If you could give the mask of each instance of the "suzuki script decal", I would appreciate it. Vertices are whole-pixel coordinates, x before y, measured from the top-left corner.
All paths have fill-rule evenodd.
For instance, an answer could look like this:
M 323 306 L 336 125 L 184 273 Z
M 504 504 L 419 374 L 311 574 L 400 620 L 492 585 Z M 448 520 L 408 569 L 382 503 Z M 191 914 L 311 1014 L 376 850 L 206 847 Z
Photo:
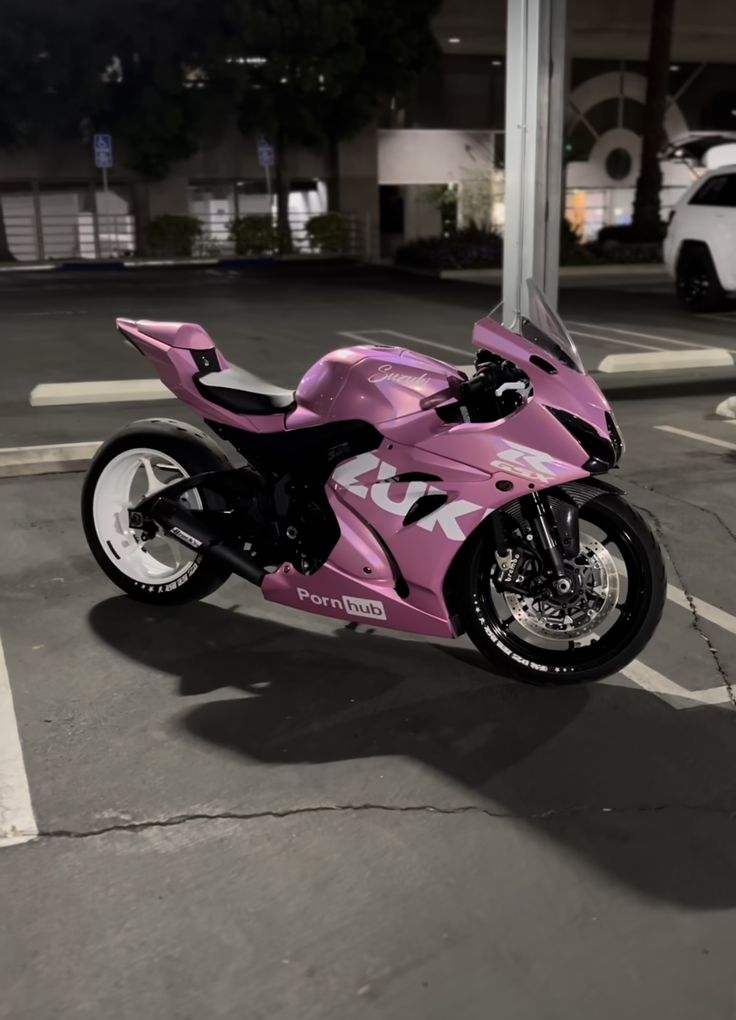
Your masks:
M 392 498 L 390 481 L 396 474 L 396 468 L 387 462 L 381 460 L 374 453 L 366 453 L 340 465 L 331 476 L 333 481 L 361 499 L 369 498 L 378 507 L 392 514 L 403 518 L 419 497 L 428 494 L 443 494 L 443 490 L 421 481 L 404 482 L 405 492 L 398 498 Z M 483 517 L 491 511 L 467 500 L 459 499 L 442 506 L 417 522 L 416 526 L 430 532 L 438 528 L 452 541 L 464 541 L 466 534 L 458 519 L 483 511 Z M 377 480 L 370 485 L 359 481 L 364 475 L 377 472 Z
M 421 386 L 431 382 L 431 377 L 425 373 L 418 376 L 404 374 L 395 371 L 395 366 L 389 365 L 381 365 L 375 374 L 369 377 L 368 381 L 372 383 L 389 382 L 406 385 L 413 387 Z
M 301 602 L 306 599 L 315 605 L 344 612 L 349 615 L 357 617 L 375 620 L 387 620 L 384 604 L 380 601 L 345 595 L 338 597 L 324 596 L 310 593 L 307 589 L 298 587 L 296 592 Z

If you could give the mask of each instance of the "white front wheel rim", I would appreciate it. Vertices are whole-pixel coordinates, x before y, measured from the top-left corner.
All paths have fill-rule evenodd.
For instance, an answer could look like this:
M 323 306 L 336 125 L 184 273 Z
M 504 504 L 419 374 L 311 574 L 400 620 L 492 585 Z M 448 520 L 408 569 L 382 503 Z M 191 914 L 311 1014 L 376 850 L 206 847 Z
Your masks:
M 134 448 L 119 454 L 106 464 L 96 482 L 93 499 L 93 514 L 95 530 L 102 549 L 116 568 L 128 578 L 144 585 L 168 585 L 184 579 L 199 558 L 175 540 L 157 535 L 149 541 L 142 541 L 140 532 L 129 528 L 128 511 L 145 497 L 189 474 L 178 462 L 168 455 L 151 448 Z M 202 509 L 201 499 L 196 491 L 190 491 L 177 498 L 179 502 L 191 509 Z

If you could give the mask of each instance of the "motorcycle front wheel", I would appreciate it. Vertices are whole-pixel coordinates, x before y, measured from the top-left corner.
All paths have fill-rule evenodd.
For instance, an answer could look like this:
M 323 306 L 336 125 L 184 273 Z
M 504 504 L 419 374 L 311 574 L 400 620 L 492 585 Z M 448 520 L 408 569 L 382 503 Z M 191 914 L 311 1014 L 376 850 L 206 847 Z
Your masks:
M 650 639 L 661 618 L 666 597 L 665 567 L 657 540 L 642 517 L 618 496 L 606 494 L 590 501 L 580 509 L 580 554 L 565 564 L 575 582 L 575 593 L 564 600 L 538 584 L 532 596 L 498 590 L 499 569 L 491 529 L 481 529 L 472 541 L 460 586 L 461 613 L 466 632 L 497 673 L 535 684 L 559 685 L 597 680 L 620 671 L 638 655 Z M 521 546 L 525 541 L 520 528 L 516 537 Z

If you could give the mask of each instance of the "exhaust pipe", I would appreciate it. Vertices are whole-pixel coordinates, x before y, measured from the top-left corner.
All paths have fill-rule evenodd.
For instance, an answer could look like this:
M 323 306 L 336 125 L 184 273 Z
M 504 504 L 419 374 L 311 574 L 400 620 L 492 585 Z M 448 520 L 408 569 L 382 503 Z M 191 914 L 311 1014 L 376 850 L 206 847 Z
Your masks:
M 154 502 L 149 512 L 152 520 L 169 536 L 188 548 L 205 557 L 210 558 L 226 566 L 234 573 L 257 586 L 261 586 L 267 572 L 252 562 L 244 553 L 223 544 L 221 536 L 197 518 L 198 511 L 189 511 L 180 504 L 163 497 Z M 131 527 L 141 527 L 144 523 L 142 515 L 131 512 Z

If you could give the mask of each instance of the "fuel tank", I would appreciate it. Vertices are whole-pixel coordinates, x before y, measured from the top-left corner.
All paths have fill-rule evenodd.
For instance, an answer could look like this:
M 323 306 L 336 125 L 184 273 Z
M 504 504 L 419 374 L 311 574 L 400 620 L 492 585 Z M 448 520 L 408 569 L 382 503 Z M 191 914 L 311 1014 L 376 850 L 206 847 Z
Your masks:
M 307 371 L 295 392 L 296 408 L 286 419 L 287 429 L 315 425 L 325 421 L 358 420 L 376 424 L 410 415 L 422 410 L 422 402 L 449 389 L 450 379 L 463 379 L 458 369 L 441 361 L 398 347 L 365 345 L 341 349 L 325 355 Z

